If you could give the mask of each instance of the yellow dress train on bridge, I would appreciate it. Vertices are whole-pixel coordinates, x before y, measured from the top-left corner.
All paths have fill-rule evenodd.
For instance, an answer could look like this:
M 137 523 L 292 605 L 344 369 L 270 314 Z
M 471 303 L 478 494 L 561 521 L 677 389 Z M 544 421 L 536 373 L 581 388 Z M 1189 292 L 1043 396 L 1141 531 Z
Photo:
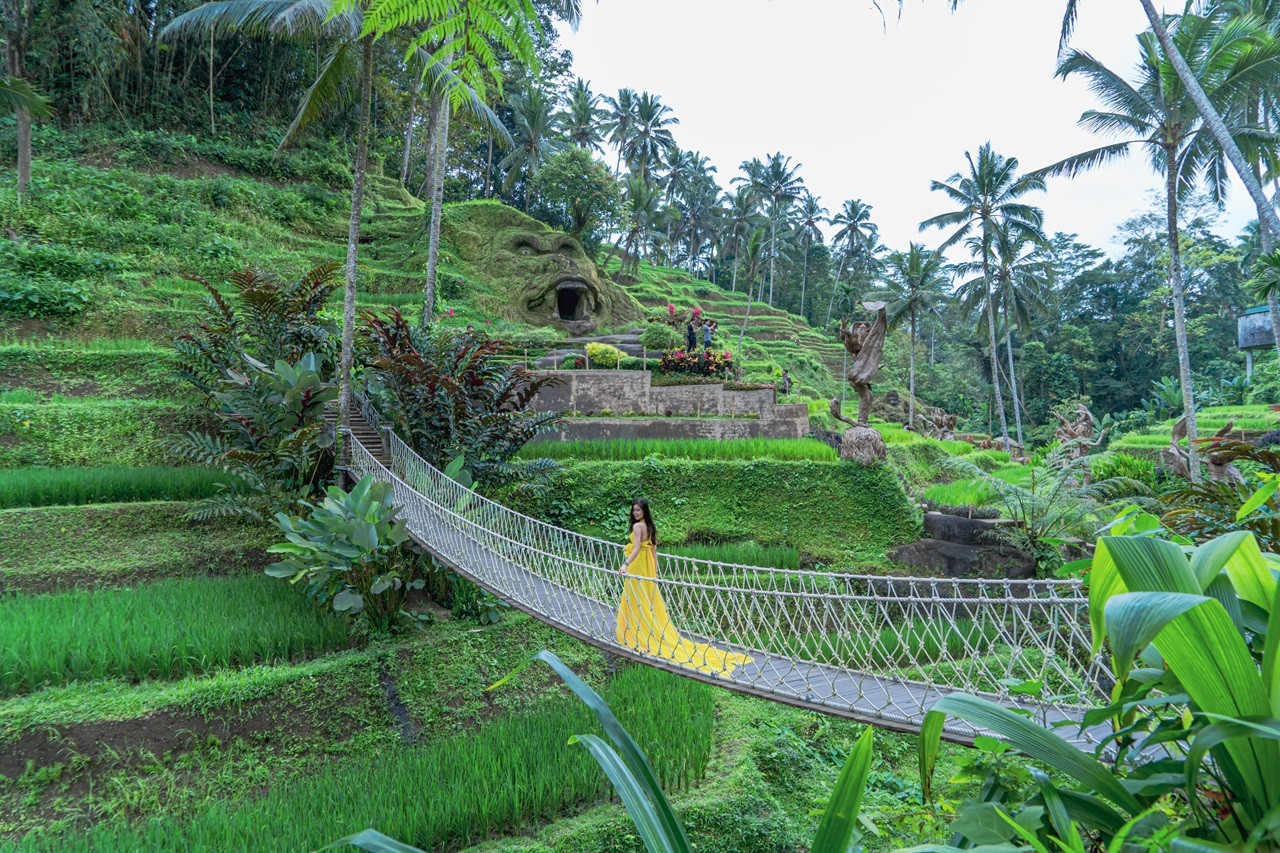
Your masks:
M 752 658 L 683 637 L 670 620 L 659 586 L 651 580 L 657 577 L 655 553 L 652 542 L 647 540 L 639 544 L 640 552 L 630 564 L 618 610 L 616 634 L 619 644 L 649 655 L 666 659 L 679 665 L 694 668 L 704 673 L 729 676 L 736 667 L 750 662 Z M 628 554 L 634 553 L 637 547 L 633 532 Z

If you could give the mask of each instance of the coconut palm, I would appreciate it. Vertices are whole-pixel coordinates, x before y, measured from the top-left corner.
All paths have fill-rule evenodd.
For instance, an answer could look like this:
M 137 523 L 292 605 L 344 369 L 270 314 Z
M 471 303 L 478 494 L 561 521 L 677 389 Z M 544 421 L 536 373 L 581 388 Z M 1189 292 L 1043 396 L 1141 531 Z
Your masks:
M 746 286 L 747 300 L 746 308 L 737 346 L 737 356 L 740 363 L 743 340 L 750 315 L 752 302 L 751 291 L 755 276 L 760 272 L 764 255 L 764 229 L 758 228 L 751 233 L 747 240 L 745 251 L 745 258 L 747 266 L 747 282 Z
M 727 208 L 726 219 L 729 235 L 734 247 L 734 266 L 730 292 L 736 292 L 736 287 L 742 243 L 756 228 L 760 217 L 756 208 L 757 198 L 750 186 L 741 186 L 731 195 L 725 193 L 725 203 Z
M 813 243 L 822 243 L 823 235 L 819 226 L 827 222 L 827 209 L 821 206 L 820 200 L 807 190 L 805 190 L 799 205 L 797 225 L 803 245 L 803 262 L 799 308 L 799 316 L 805 317 L 805 305 L 809 251 Z
M 670 108 L 662 104 L 658 96 L 644 91 L 635 104 L 631 132 L 623 147 L 624 159 L 647 180 L 656 164 L 660 162 L 663 151 L 675 144 L 670 128 L 679 123 Z
M 602 152 L 603 132 L 603 122 L 608 113 L 600 107 L 601 97 L 591 91 L 589 82 L 577 77 L 569 92 L 565 109 L 556 116 L 569 142 L 576 146 L 597 152 Z
M 1260 181 L 1255 175 L 1234 134 L 1202 83 L 1201 75 L 1193 68 L 1179 48 L 1164 19 L 1151 0 L 1140 0 L 1141 5 L 1171 71 L 1177 77 L 1186 97 L 1203 123 L 1207 132 L 1213 136 L 1223 156 L 1228 160 L 1256 206 L 1260 219 L 1273 234 L 1280 235 L 1280 216 L 1267 198 Z M 1063 52 L 1076 24 L 1079 8 L 1079 0 L 1066 0 L 1059 50 Z
M 946 298 L 945 258 L 941 253 L 928 251 L 923 245 L 912 242 L 907 252 L 894 252 L 887 260 L 888 273 L 884 290 L 869 297 L 871 300 L 888 302 L 887 315 L 891 326 L 900 325 L 904 320 L 908 323 L 910 340 L 909 363 L 909 427 L 915 429 L 915 358 L 918 320 L 923 316 L 936 315 Z
M 1036 175 L 1017 177 L 1018 161 L 995 153 L 989 143 L 980 146 L 976 162 L 970 152 L 966 152 L 968 174 L 956 173 L 945 181 L 931 181 L 931 189 L 945 194 L 958 208 L 923 221 L 920 226 L 921 230 L 933 227 L 955 229 L 940 247 L 939 252 L 971 236 L 978 236 L 977 250 L 982 269 L 983 285 L 987 295 L 987 315 L 993 388 L 1005 450 L 1010 451 L 1008 424 L 1002 401 L 999 373 L 994 296 L 992 292 L 992 269 L 998 238 L 1014 239 L 1023 234 L 1043 242 L 1042 226 L 1043 214 L 1039 209 L 1019 200 L 1030 191 L 1044 190 L 1044 178 Z
M 996 258 L 992 274 L 993 287 L 989 294 L 996 300 L 994 311 L 1001 319 L 1008 369 L 1008 377 L 1015 421 L 1015 433 L 1019 447 L 1025 447 L 1021 420 L 1022 406 L 1013 348 L 1012 335 L 1015 329 L 1024 335 L 1030 333 L 1036 320 L 1047 312 L 1046 296 L 1052 277 L 1053 265 L 1040 242 L 1025 233 L 1007 236 L 1002 229 L 997 235 Z M 988 291 L 981 276 L 981 263 L 972 262 L 958 265 L 958 272 L 977 276 L 962 284 L 957 294 L 963 316 L 986 318 Z M 980 254 L 979 237 L 972 237 L 966 242 L 975 258 Z
M 636 174 L 627 176 L 624 194 L 624 231 L 620 242 L 627 256 L 623 267 L 629 267 L 633 274 L 637 271 L 641 254 L 648 245 L 663 236 L 656 228 L 661 214 L 661 193 L 659 189 L 647 181 L 641 175 Z
M 1038 174 L 1071 176 L 1128 155 L 1135 148 L 1142 150 L 1154 170 L 1165 178 L 1169 278 L 1174 310 L 1174 327 L 1189 439 L 1197 437 L 1194 397 L 1186 333 L 1185 300 L 1178 218 L 1179 203 L 1202 175 L 1217 199 L 1225 190 L 1225 168 L 1221 148 L 1156 37 L 1149 32 L 1137 36 L 1140 58 L 1137 81 L 1129 82 L 1087 53 L 1070 50 L 1059 65 L 1058 76 L 1081 75 L 1105 109 L 1086 111 L 1078 122 L 1090 130 L 1111 136 L 1124 135 L 1128 138 L 1072 156 L 1042 170 Z M 1268 69 L 1241 59 L 1248 53 L 1250 33 L 1242 31 L 1219 31 L 1208 19 L 1184 15 L 1174 34 L 1181 56 L 1189 56 L 1196 62 L 1204 89 L 1225 101 L 1257 80 Z M 1254 129 L 1236 125 L 1232 133 L 1254 139 L 1261 135 Z M 1193 442 L 1189 466 L 1193 479 L 1198 478 L 1198 461 Z
M 506 174 L 503 185 L 504 191 L 510 193 L 518 179 L 524 181 L 524 211 L 528 214 L 534 190 L 534 180 L 542 163 L 549 157 L 565 147 L 565 142 L 559 134 L 559 125 L 553 113 L 553 100 L 541 87 L 533 86 L 511 96 L 508 100 L 514 123 L 513 143 L 510 151 L 498 165 Z
M 734 178 L 735 182 L 747 183 L 760 198 L 769 201 L 770 236 L 769 255 L 769 306 L 773 304 L 774 286 L 777 250 L 777 227 L 784 208 L 798 197 L 803 183 L 798 174 L 800 164 L 792 164 L 790 157 L 776 152 L 764 162 L 757 159 L 742 162 L 741 169 L 744 175 Z M 762 279 L 761 291 L 764 283 Z
M 605 105 L 607 118 L 606 127 L 609 141 L 617 150 L 617 164 L 614 172 L 620 175 L 624 151 L 632 135 L 635 120 L 636 94 L 631 88 L 621 88 L 616 98 L 602 95 L 602 101 Z
M 833 247 L 843 245 L 845 250 L 842 254 L 835 281 L 833 285 L 825 324 L 830 324 L 841 279 L 846 265 L 851 261 L 857 263 L 860 258 L 873 256 L 868 247 L 874 242 L 878 230 L 871 218 L 873 207 L 859 199 L 852 199 L 844 202 L 839 212 L 832 217 L 831 224 L 838 228 L 832 238 Z

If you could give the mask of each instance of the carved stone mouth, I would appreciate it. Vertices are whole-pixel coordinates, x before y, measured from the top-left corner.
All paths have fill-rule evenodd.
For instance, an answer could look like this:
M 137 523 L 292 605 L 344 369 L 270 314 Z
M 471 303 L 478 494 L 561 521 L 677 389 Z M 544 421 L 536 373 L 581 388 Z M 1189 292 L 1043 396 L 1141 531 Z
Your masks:
M 558 282 L 556 286 L 556 291 L 565 290 L 570 290 L 587 291 L 589 286 L 586 281 L 578 278 L 565 278 Z

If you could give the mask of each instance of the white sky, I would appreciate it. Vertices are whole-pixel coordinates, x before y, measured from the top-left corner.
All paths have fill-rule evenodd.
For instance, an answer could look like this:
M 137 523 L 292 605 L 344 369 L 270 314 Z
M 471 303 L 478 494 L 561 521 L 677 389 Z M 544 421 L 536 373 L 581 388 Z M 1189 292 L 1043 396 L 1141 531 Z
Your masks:
M 804 182 L 833 214 L 844 199 L 860 197 L 871 204 L 885 244 L 898 250 L 913 240 L 936 245 L 941 231 L 917 232 L 920 220 L 949 209 L 944 196 L 929 192 L 929 179 L 943 180 L 964 167 L 963 155 L 989 139 L 999 153 L 1018 158 L 1024 172 L 1105 142 L 1074 125 L 1082 111 L 1096 106 L 1078 78 L 1064 82 L 1053 77 L 1063 0 L 966 0 L 953 15 L 942 0 L 907 0 L 900 21 L 893 0 L 882 2 L 888 14 L 887 30 L 869 0 L 602 0 L 584 4 L 584 18 L 578 32 L 562 31 L 562 44 L 574 53 L 574 72 L 591 81 L 594 91 L 613 94 L 622 86 L 658 93 L 681 121 L 673 131 L 680 147 L 703 152 L 717 168 L 718 183 L 727 188 L 741 161 L 780 150 L 801 164 Z M 1111 241 L 1117 224 L 1145 205 L 1160 182 L 1140 155 L 1072 180 L 1052 179 L 1047 193 L 1030 196 L 1046 212 L 1046 231 L 1078 232 L 1083 239 L 1115 255 L 1121 248 Z M 1137 56 L 1135 36 L 1148 23 L 1136 0 L 1086 0 L 1072 44 L 1129 77 Z M 1247 194 L 1237 183 L 1217 230 L 1233 237 L 1253 215 Z M 1183 0 L 1169 0 L 1169 11 L 1181 11 Z

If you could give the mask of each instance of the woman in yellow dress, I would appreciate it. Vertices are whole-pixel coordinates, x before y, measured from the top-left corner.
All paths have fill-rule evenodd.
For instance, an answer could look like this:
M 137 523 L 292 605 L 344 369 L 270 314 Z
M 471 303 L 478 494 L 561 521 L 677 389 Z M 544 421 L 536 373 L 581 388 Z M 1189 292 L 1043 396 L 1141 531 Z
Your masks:
M 656 530 L 646 499 L 637 499 L 632 506 L 632 526 L 627 558 L 619 572 L 626 576 L 618 612 L 616 634 L 619 643 L 629 648 L 710 674 L 729 676 L 735 668 L 753 660 L 748 656 L 728 651 L 683 637 L 670 620 L 658 585 L 652 580 L 657 577 L 656 560 Z

